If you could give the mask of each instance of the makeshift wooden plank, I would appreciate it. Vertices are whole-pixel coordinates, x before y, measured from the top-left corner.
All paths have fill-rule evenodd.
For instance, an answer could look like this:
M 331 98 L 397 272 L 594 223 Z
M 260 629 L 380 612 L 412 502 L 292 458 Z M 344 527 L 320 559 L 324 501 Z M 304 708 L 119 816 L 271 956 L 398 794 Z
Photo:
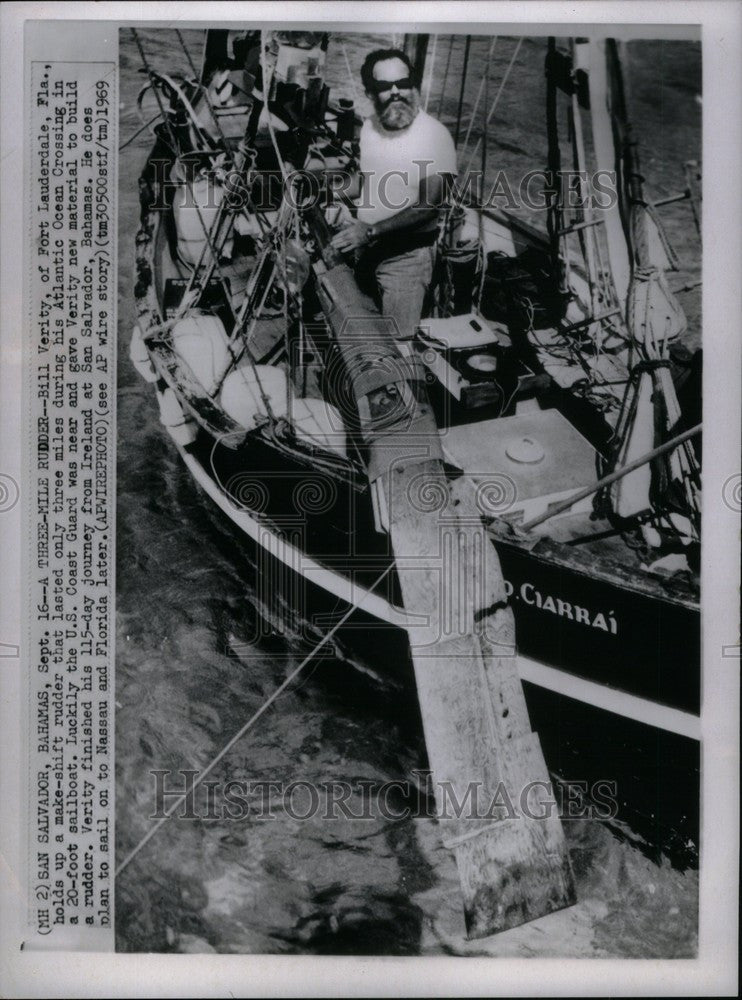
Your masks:
M 477 541 L 484 532 L 473 522 L 472 508 L 462 495 L 454 507 L 450 497 L 436 510 L 420 511 L 411 500 L 409 486 L 420 478 L 420 465 L 390 471 L 390 530 L 405 608 L 426 616 L 426 624 L 412 626 L 408 631 L 429 760 L 434 777 L 438 810 L 445 843 L 454 851 L 461 881 L 467 933 L 473 937 L 491 934 L 574 903 L 574 892 L 567 850 L 559 817 L 531 807 L 534 791 L 552 803 L 551 785 L 537 736 L 531 732 L 522 688 L 517 673 L 512 612 L 504 606 L 505 590 L 494 547 L 487 545 L 475 559 Z M 424 476 L 441 474 L 435 463 L 426 463 Z M 446 537 L 462 539 L 464 544 L 445 546 Z M 487 581 L 484 597 L 477 580 Z
M 367 472 L 376 500 L 377 526 L 388 529 L 404 603 L 414 622 L 407 627 L 426 742 L 444 841 L 455 853 L 461 882 L 468 935 L 485 936 L 572 904 L 574 893 L 566 846 L 558 817 L 531 818 L 526 791 L 535 784 L 548 791 L 549 779 L 537 737 L 532 733 L 515 665 L 513 615 L 506 605 L 506 590 L 497 555 L 482 522 L 472 485 L 458 482 L 453 491 L 444 472 L 437 428 L 420 384 L 405 374 L 405 362 L 380 316 L 358 292 L 349 270 L 340 265 L 320 274 L 320 295 L 356 395 L 361 435 L 368 452 Z M 388 370 L 401 405 L 389 415 L 384 413 L 384 387 L 376 375 Z
M 550 854 L 544 843 L 543 820 L 518 816 L 502 819 L 453 846 L 455 852 L 464 901 L 467 935 L 471 938 L 484 937 L 538 918 L 573 904 L 576 900 L 571 870 L 566 852 Z

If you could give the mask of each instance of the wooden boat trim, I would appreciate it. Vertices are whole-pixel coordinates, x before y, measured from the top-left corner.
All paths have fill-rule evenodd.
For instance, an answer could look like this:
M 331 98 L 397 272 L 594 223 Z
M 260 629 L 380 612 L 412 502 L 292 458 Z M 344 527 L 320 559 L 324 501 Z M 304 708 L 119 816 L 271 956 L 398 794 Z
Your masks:
M 701 739 L 700 719 L 693 714 L 641 698 L 626 692 L 587 680 L 519 655 L 518 668 L 521 679 L 561 695 L 571 698 L 631 720 L 696 741 Z
M 588 565 L 567 543 L 555 541 L 545 535 L 538 536 L 535 543 L 520 539 L 494 521 L 489 527 L 489 533 L 498 546 L 506 546 L 513 550 L 531 553 L 535 558 L 570 571 L 583 577 L 626 589 L 648 598 L 666 601 L 693 611 L 700 612 L 700 601 L 689 583 L 684 580 L 671 577 L 663 578 L 645 571 L 640 573 L 620 563 L 614 558 L 602 554 L 593 558 Z

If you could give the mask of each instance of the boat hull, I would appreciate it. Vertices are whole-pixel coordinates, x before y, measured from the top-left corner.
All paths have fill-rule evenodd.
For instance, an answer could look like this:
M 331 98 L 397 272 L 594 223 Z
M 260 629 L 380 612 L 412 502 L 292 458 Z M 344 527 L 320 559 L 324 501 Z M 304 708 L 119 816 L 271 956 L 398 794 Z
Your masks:
M 529 552 L 498 542 L 497 549 L 510 590 L 516 621 L 519 648 L 527 655 L 564 671 L 695 716 L 700 713 L 700 614 L 696 608 L 668 598 L 649 594 L 593 577 L 583 570 L 553 562 L 536 551 Z
M 564 780 L 580 782 L 589 794 L 598 782 L 614 783 L 620 818 L 656 849 L 668 850 L 683 863 L 692 862 L 698 838 L 700 614 L 696 603 L 633 587 L 626 574 L 599 578 L 585 561 L 555 558 L 553 552 L 495 540 L 515 615 L 519 667 L 533 727 L 538 732 L 551 773 Z M 246 447 L 236 450 L 216 444 L 204 428 L 209 423 L 202 414 L 195 444 L 179 449 L 192 475 L 248 546 L 248 564 L 254 566 L 262 605 L 288 610 L 311 645 L 352 608 L 356 608 L 339 635 L 351 658 L 375 671 L 384 669 L 408 690 L 414 687 L 401 595 L 394 571 L 374 590 L 368 589 L 392 561 L 388 535 L 377 532 L 368 492 L 291 459 L 252 436 Z M 162 314 L 162 272 L 157 257 L 167 251 L 159 235 L 161 220 L 147 216 L 138 240 L 138 305 L 144 330 Z M 512 228 L 508 220 L 491 220 L 493 246 L 499 247 Z M 537 239 L 531 232 L 520 235 L 524 247 Z M 419 713 L 411 712 L 410 725 L 420 727 Z M 170 372 L 175 392 L 182 387 Z
M 518 640 L 518 664 L 533 728 L 539 734 L 550 773 L 575 791 L 615 802 L 594 814 L 618 820 L 616 829 L 641 838 L 651 851 L 665 851 L 680 865 L 696 863 L 699 824 L 700 754 L 698 707 L 699 615 L 692 607 L 593 579 L 575 569 L 551 563 L 538 554 L 498 543 L 497 548 L 512 597 Z M 369 587 L 390 562 L 384 536 L 375 531 L 368 514 L 358 517 L 355 530 L 337 521 L 338 512 L 361 512 L 364 498 L 336 492 L 333 511 L 318 509 L 314 518 L 296 509 L 292 520 L 286 506 L 298 483 L 307 482 L 306 470 L 283 468 L 276 483 L 285 503 L 271 518 L 229 498 L 223 489 L 229 472 L 214 461 L 213 449 L 204 435 L 197 445 L 180 451 L 191 473 L 246 544 L 246 564 L 255 567 L 255 585 L 270 634 L 281 629 L 280 615 L 291 615 L 290 632 L 313 644 L 355 605 L 355 611 L 337 635 L 348 658 L 371 675 L 384 676 L 408 690 L 415 687 L 403 614 L 393 573 L 373 592 Z M 270 488 L 271 478 L 263 456 L 255 458 L 254 473 Z M 419 715 L 412 711 L 410 725 L 421 727 Z

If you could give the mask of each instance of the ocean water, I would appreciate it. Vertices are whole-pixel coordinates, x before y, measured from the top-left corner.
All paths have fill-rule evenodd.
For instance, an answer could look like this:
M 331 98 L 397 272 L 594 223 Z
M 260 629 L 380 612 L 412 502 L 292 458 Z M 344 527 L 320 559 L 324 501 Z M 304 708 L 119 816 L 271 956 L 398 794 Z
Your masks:
M 163 825 L 116 880 L 117 947 L 123 951 L 341 954 L 686 957 L 696 952 L 698 876 L 693 867 L 682 870 L 620 826 L 582 819 L 564 824 L 580 902 L 573 908 L 483 941 L 465 943 L 456 868 L 432 818 L 372 818 L 361 821 L 294 818 L 280 798 L 272 803 L 275 819 L 211 820 L 203 793 L 198 793 L 194 819 L 173 819 Z M 310 650 L 302 623 L 290 606 L 264 606 L 256 588 L 256 560 L 195 486 L 158 419 L 157 401 L 128 361 L 128 339 L 134 319 L 134 241 L 138 219 L 137 179 L 152 140 L 145 131 L 120 153 L 116 726 L 118 862 L 153 827 L 156 770 L 169 772 L 167 787 L 182 786 L 181 770 L 204 768 Z M 360 661 L 335 644 L 273 706 L 209 776 L 215 780 L 352 782 L 355 813 L 362 783 L 409 780 L 426 760 L 410 675 L 376 661 L 373 646 Z M 630 46 L 631 106 L 650 198 L 659 199 L 684 188 L 683 161 L 700 158 L 700 44 L 643 41 Z M 513 175 L 545 163 L 543 56 L 546 40 L 529 38 L 520 47 L 487 132 L 487 172 L 503 168 Z M 328 79 L 340 95 L 354 96 L 345 58 L 357 74 L 364 52 L 393 40 L 387 35 L 334 36 L 329 53 Z M 121 32 L 120 141 L 124 142 L 139 129 L 135 97 L 146 81 L 131 33 Z M 681 259 L 676 288 L 700 276 L 700 250 L 686 202 L 662 210 L 668 233 Z M 441 94 L 449 39 L 439 38 L 428 108 L 453 127 L 459 95 L 454 68 L 460 66 L 463 38 L 454 40 L 448 86 Z M 187 73 L 188 64 L 173 30 L 140 32 L 153 69 Z M 484 71 L 489 40 L 474 41 L 463 107 L 464 136 Z M 501 38 L 492 53 L 490 104 L 515 51 L 517 39 Z M 700 344 L 700 293 L 681 293 L 692 338 Z M 185 30 L 185 42 L 198 65 L 202 33 Z M 470 149 L 481 133 L 476 121 L 471 128 Z

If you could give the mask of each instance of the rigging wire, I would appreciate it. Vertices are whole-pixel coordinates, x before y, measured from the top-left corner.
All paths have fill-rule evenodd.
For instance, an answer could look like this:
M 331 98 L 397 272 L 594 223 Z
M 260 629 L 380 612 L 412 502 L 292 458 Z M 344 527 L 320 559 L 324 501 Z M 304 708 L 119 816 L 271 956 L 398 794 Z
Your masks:
M 179 144 L 174 133 L 170 119 L 166 115 L 153 70 L 151 69 L 136 29 L 131 29 L 145 69 L 148 75 L 160 112 L 173 144 L 173 154 L 177 159 L 179 148 Z M 204 219 L 198 204 L 194 197 L 193 206 L 196 210 L 197 216 L 213 258 L 214 266 L 217 272 L 224 296 L 233 318 L 236 323 L 236 316 L 230 293 L 229 287 L 219 265 L 217 255 Z
M 176 28 L 176 34 L 190 67 L 195 82 L 198 82 L 199 77 L 190 53 L 185 44 L 181 31 Z
M 472 36 L 467 34 L 465 43 L 463 64 L 461 82 L 459 98 L 456 121 L 456 128 L 454 140 L 455 146 L 458 147 L 460 133 L 462 112 L 464 99 L 469 58 Z
M 516 46 L 508 65 L 505 71 L 491 109 L 485 121 L 485 128 L 487 127 L 494 114 L 518 54 L 524 40 L 521 36 L 517 42 Z M 465 172 L 468 173 L 474 158 L 483 140 L 484 135 L 478 139 L 478 141 L 473 150 Z
M 426 91 L 424 102 L 424 110 L 427 111 L 429 103 L 436 55 L 438 35 L 434 33 L 431 52 Z
M 258 720 L 314 658 L 319 651 L 362 604 L 390 572 L 394 565 L 393 561 L 361 596 L 359 600 L 352 603 L 348 610 L 314 647 L 310 652 L 228 742 L 222 748 L 206 767 L 200 772 L 192 785 L 139 841 L 136 845 L 124 858 L 115 871 L 115 878 L 120 875 L 154 836 L 187 799 L 238 742 L 242 739 Z
M 474 106 L 472 110 L 465 137 L 461 154 L 463 158 L 467 150 L 473 125 L 476 118 L 485 85 L 486 75 L 481 80 Z M 494 36 L 491 42 L 486 61 L 486 65 L 489 72 L 490 61 L 494 52 L 495 47 L 497 40 L 497 36 Z M 485 108 L 487 104 L 487 99 L 485 96 Z
M 442 111 L 449 73 L 455 35 L 451 35 L 449 45 L 445 69 L 437 111 L 437 117 L 440 118 Z
M 290 226 L 294 229 L 298 241 L 300 234 L 300 216 L 294 195 L 295 179 L 287 170 L 286 165 L 280 151 L 272 120 L 272 115 L 269 105 L 269 97 L 274 75 L 268 78 L 265 56 L 267 48 L 265 41 L 265 32 L 261 31 L 260 42 L 260 59 L 263 89 L 264 107 L 269 135 L 278 162 L 285 187 L 290 186 L 292 197 L 288 201 L 290 212 L 287 221 L 281 226 L 278 221 L 275 230 L 280 239 L 280 245 L 276 249 L 276 266 L 280 267 L 284 283 L 284 302 L 283 306 L 286 323 L 286 336 L 288 336 L 288 284 L 286 264 L 286 231 Z M 287 204 L 286 191 L 281 206 L 282 211 Z M 260 307 L 262 309 L 267 296 L 267 288 Z M 289 392 L 289 386 L 287 377 L 287 395 Z M 269 287 L 273 283 L 272 277 Z
M 257 364 L 249 347 L 249 342 L 273 285 L 275 278 L 275 268 L 268 279 L 260 303 L 251 318 L 249 328 L 242 333 L 242 345 L 237 354 L 233 353 L 230 345 L 230 353 L 232 357 L 231 363 L 222 374 L 212 395 L 217 395 L 228 375 L 237 370 L 240 361 L 246 356 L 250 364 L 268 418 L 273 426 L 278 422 L 272 408 L 269 397 L 264 387 L 257 368 Z
M 341 43 L 344 59 L 351 87 L 356 105 L 359 103 L 359 97 L 355 80 L 351 67 L 345 42 L 344 39 Z
M 159 110 L 150 120 L 145 123 L 131 136 L 118 147 L 119 152 L 129 146 L 141 133 L 155 122 L 160 116 Z
M 217 131 L 226 155 L 232 161 L 232 166 L 236 168 L 236 159 L 234 155 L 230 156 L 230 151 L 228 142 L 222 128 L 221 123 L 211 100 L 207 86 L 198 82 L 197 72 L 194 65 L 192 58 L 186 46 L 180 30 L 176 29 L 177 36 L 188 61 L 196 83 L 203 96 Z
M 202 93 L 219 136 L 227 159 L 227 164 L 231 160 L 232 169 L 236 172 L 241 172 L 247 159 L 246 150 L 238 166 L 237 159 L 237 153 L 230 155 L 229 145 L 208 92 L 208 85 L 197 84 Z M 188 295 L 199 272 L 204 263 L 205 251 L 204 246 L 198 262 L 191 275 L 182 301 L 187 307 Z M 220 202 L 211 229 L 211 233 L 218 234 L 227 201 L 223 198 Z M 195 78 L 196 70 L 180 30 L 176 29 L 176 33 Z M 223 246 L 229 238 L 237 215 L 233 213 L 230 217 L 221 241 Z M 253 204 L 249 191 L 245 187 L 248 203 L 252 208 L 261 230 L 265 234 L 265 226 Z M 213 273 L 214 267 L 212 263 L 207 268 L 201 282 L 201 287 L 206 287 Z
M 207 244 L 212 255 L 213 266 L 219 275 L 220 283 L 235 324 L 235 329 L 239 329 L 241 322 L 235 312 L 230 291 L 219 265 L 215 248 L 199 207 L 194 198 L 194 204 Z M 166 116 L 159 91 L 154 80 L 154 74 L 150 67 L 136 29 L 132 28 L 132 32 L 145 69 L 149 76 L 162 117 L 172 139 L 174 155 L 177 157 L 179 149 L 170 121 Z M 248 353 L 258 387 L 266 409 L 268 418 L 275 424 L 275 417 L 270 406 L 270 402 L 260 379 L 255 362 Z M 238 364 L 245 352 L 246 345 L 236 356 L 229 342 L 228 346 L 231 362 L 211 396 L 216 396 L 227 374 Z M 191 277 L 197 273 L 205 253 L 204 246 L 199 262 Z M 187 297 L 185 292 L 181 306 Z
M 583 135 L 581 113 L 576 90 L 571 97 L 570 118 L 572 135 L 574 164 L 577 170 L 576 181 L 579 197 L 578 219 L 583 225 L 578 231 L 588 282 L 590 297 L 590 307 L 593 317 L 597 317 L 600 312 L 601 297 L 600 290 L 601 279 L 596 248 L 595 217 L 590 203 L 591 195 L 585 161 L 585 148 Z M 602 326 L 596 321 L 595 343 L 600 351 L 602 341 Z
M 276 154 L 284 183 L 286 182 L 288 175 L 284 161 L 279 148 L 272 119 L 272 114 L 269 107 L 269 101 L 270 91 L 273 81 L 273 73 L 268 79 L 266 60 L 265 61 L 266 46 L 264 42 L 265 32 L 261 30 L 260 53 L 260 60 L 263 90 L 264 107 L 266 118 L 266 123 L 273 147 Z
M 483 208 L 481 204 L 478 214 L 479 238 L 481 257 L 481 269 L 477 300 L 477 309 L 481 314 L 481 305 L 487 268 L 487 256 L 484 232 L 484 219 Z M 485 100 L 484 107 L 486 108 L 488 101 L 490 71 L 491 67 L 491 60 L 495 38 L 488 53 L 483 81 Z M 482 183 L 484 187 L 486 175 L 487 160 L 486 121 L 482 131 L 486 139 L 482 144 L 482 156 L 481 161 Z
M 160 116 L 166 129 L 169 133 L 172 146 L 170 147 L 174 155 L 177 155 L 178 145 L 169 119 L 165 112 L 160 93 L 156 86 L 154 79 L 154 74 L 149 65 L 136 29 L 132 27 L 131 31 L 141 57 L 144 68 L 147 73 L 158 107 Z

